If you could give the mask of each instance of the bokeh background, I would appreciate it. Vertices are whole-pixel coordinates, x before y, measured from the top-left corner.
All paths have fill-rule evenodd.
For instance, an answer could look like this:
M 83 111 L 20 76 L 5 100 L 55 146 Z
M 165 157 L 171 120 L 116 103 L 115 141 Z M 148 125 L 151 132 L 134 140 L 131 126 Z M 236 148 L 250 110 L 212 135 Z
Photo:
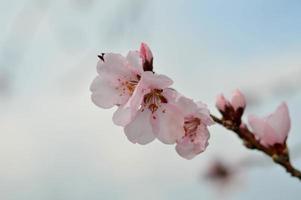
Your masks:
M 211 138 L 207 151 L 189 162 L 176 155 L 174 147 L 156 141 L 146 146 L 134 145 L 127 140 L 121 128 L 113 125 L 111 118 L 114 109 L 104 111 L 90 102 L 89 86 L 96 74 L 97 53 L 106 52 L 118 52 L 125 55 L 129 49 L 138 49 L 141 41 L 147 42 L 153 51 L 155 70 L 173 78 L 175 88 L 190 97 L 207 103 L 213 113 L 218 114 L 214 107 L 215 96 L 222 91 L 228 95 L 238 87 L 246 94 L 248 102 L 246 115 L 252 113 L 264 115 L 274 110 L 283 99 L 288 103 L 292 119 L 292 128 L 288 141 L 291 151 L 294 165 L 301 169 L 301 39 L 301 0 L 199 0 L 175 0 L 171 1 L 153 0 L 0 0 L 0 196 L 0 200 L 79 200 L 120 199 L 124 200 L 203 199 L 269 199 L 276 200 L 301 198 L 301 183 L 287 174 L 281 167 L 277 166 L 259 152 L 246 150 L 235 135 L 217 126 L 210 128 Z M 227 180 L 214 180 L 207 174 L 215 160 L 227 164 L 231 172 Z

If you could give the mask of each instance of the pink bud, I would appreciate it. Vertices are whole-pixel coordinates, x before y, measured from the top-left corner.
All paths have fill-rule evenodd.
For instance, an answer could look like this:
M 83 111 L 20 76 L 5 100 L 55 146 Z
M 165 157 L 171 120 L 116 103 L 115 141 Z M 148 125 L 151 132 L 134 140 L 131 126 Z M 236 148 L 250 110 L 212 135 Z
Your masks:
M 269 146 L 273 146 L 275 144 L 284 144 L 287 138 L 290 128 L 290 120 L 289 111 L 286 102 L 282 102 L 273 113 L 265 117 L 261 118 L 251 115 L 248 118 L 249 123 L 256 137 L 256 138 L 260 140 L 261 144 L 267 147 Z
M 153 59 L 152 51 L 151 53 L 151 51 L 147 44 L 142 42 L 140 48 L 140 55 L 143 61 L 144 64 L 146 62 L 151 63 Z
M 216 101 L 216 106 L 220 111 L 224 112 L 226 108 L 227 102 L 227 101 L 224 96 L 225 95 L 221 94 L 217 96 Z
M 232 107 L 233 105 L 234 110 L 238 110 L 239 108 L 243 108 L 243 110 L 246 106 L 246 101 L 244 96 L 238 89 L 234 91 L 232 96 L 231 103 Z

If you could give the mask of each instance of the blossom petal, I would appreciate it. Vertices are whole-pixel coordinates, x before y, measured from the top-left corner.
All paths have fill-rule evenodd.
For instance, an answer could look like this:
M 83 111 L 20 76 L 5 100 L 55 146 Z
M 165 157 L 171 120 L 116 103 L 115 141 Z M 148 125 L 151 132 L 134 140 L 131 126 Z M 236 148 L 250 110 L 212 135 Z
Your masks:
M 105 80 L 113 81 L 117 81 L 118 78 L 123 77 L 131 76 L 132 74 L 127 65 L 127 61 L 125 57 L 124 57 L 120 54 L 110 53 L 108 53 L 104 55 L 104 61 L 100 60 L 99 61 L 97 65 L 97 71 L 101 77 L 102 76 Z
M 237 91 L 234 91 L 233 96 L 232 94 L 231 104 L 236 111 L 239 108 L 245 108 L 246 104 L 246 101 L 244 96 L 239 90 L 235 90 Z
M 164 75 L 154 74 L 154 73 L 150 71 L 146 71 L 142 73 L 141 81 L 142 81 L 144 85 L 150 88 L 165 88 L 171 85 L 173 82 L 170 78 Z
M 221 94 L 217 96 L 216 101 L 216 106 L 220 111 L 225 112 L 226 107 L 227 103 L 227 101 L 223 94 Z
M 155 138 L 151 124 L 150 118 L 151 116 L 151 112 L 147 109 L 142 111 L 140 110 L 135 117 L 124 129 L 124 131 L 127 137 L 131 142 L 141 144 L 146 144 L 152 142 Z
M 119 106 L 115 112 L 114 112 L 112 120 L 113 120 L 114 124 L 118 125 L 119 126 L 126 126 L 131 120 L 131 108 L 129 107 L 125 107 L 125 105 L 121 105 L 123 106 Z
M 182 97 L 179 97 L 177 101 L 177 105 L 181 110 L 185 116 L 189 114 L 194 114 L 197 110 L 198 107 L 197 104 L 195 104 L 193 100 L 185 97 L 184 96 L 180 96 Z
M 181 111 L 174 105 L 169 104 L 165 104 L 160 107 L 155 113 L 153 117 L 154 122 L 153 120 L 154 132 L 155 132 L 158 139 L 162 142 L 166 144 L 173 144 L 179 139 L 183 137 L 185 133 L 184 130 L 183 126 L 184 122 L 184 117 Z
M 105 108 L 110 108 L 114 106 L 115 105 L 124 103 L 126 101 L 127 97 L 123 96 L 120 96 L 120 92 L 110 83 L 106 81 L 102 78 L 99 76 L 97 76 L 93 81 L 90 87 L 91 92 L 92 90 L 91 98 L 94 104 L 95 104 L 100 107 Z
M 138 51 L 129 51 L 126 58 L 128 62 L 128 64 L 132 71 L 136 72 L 137 74 L 141 74 L 143 71 L 142 60 L 140 56 L 140 52 Z
M 123 126 L 127 125 L 132 119 L 136 114 L 138 110 L 139 110 L 145 94 L 150 90 L 143 89 L 142 82 L 139 82 L 134 91 L 134 92 L 128 100 L 125 105 L 120 106 L 116 111 L 113 116 L 113 121 L 116 125 Z
M 201 102 L 201 101 L 197 101 L 199 102 L 196 102 L 196 104 L 198 108 L 197 107 L 197 112 L 196 116 L 200 118 L 203 124 L 209 126 L 214 124 L 214 120 L 211 118 L 209 109 L 208 109 L 207 105 Z
M 177 143 L 176 147 L 175 148 L 177 153 L 182 157 L 189 160 L 195 157 L 197 155 L 194 152 L 194 144 L 191 142 L 190 142 L 189 138 L 186 138 L 185 136 L 185 138 L 180 141 L 182 142 Z
M 152 53 L 150 49 L 146 43 L 141 43 L 140 50 L 140 54 L 143 59 L 144 62 L 152 62 L 153 57 Z
M 191 138 L 190 138 L 186 136 L 178 141 L 176 146 L 176 150 L 179 155 L 186 159 L 191 159 L 205 150 L 208 145 L 209 133 L 209 132 L 206 127 L 205 129 L 201 127 L 200 126 L 198 132 L 192 143 Z
M 277 133 L 275 131 L 266 121 L 266 120 L 259 118 L 253 115 L 249 115 L 248 120 L 249 123 L 257 139 L 259 139 L 262 144 L 266 146 L 272 145 L 278 142 L 279 142 L 279 137 Z
M 279 136 L 279 141 L 280 139 L 282 143 L 287 137 L 290 129 L 290 118 L 288 109 L 287 104 L 283 102 L 277 107 L 276 111 L 267 117 L 266 119 L 270 126 L 277 132 Z

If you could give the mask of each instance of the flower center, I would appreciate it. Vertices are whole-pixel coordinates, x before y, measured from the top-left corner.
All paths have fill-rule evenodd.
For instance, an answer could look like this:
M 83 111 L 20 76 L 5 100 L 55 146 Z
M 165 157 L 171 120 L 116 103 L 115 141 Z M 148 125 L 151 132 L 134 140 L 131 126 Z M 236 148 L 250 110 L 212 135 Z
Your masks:
M 126 94 L 130 96 L 132 95 L 140 79 L 140 77 L 141 76 L 137 75 L 137 79 L 131 80 L 121 80 L 119 77 L 118 81 L 120 85 L 120 86 L 115 88 L 118 90 L 121 90 L 121 92 L 120 96 L 126 95 Z
M 161 89 L 152 89 L 151 92 L 150 92 L 144 96 L 144 101 L 143 99 L 144 105 L 144 106 L 149 108 L 152 112 L 153 113 L 160 107 L 162 103 L 167 103 L 167 99 L 162 95 L 163 90 Z
M 137 84 L 138 84 L 138 80 L 131 80 L 133 81 L 129 81 L 125 82 L 125 86 L 130 94 L 131 95 L 132 95 L 135 89 Z
M 195 136 L 196 136 L 196 132 L 198 127 L 201 123 L 201 120 L 199 118 L 193 117 L 185 117 L 184 128 L 185 132 L 185 136 L 189 137 L 193 143 L 193 141 Z

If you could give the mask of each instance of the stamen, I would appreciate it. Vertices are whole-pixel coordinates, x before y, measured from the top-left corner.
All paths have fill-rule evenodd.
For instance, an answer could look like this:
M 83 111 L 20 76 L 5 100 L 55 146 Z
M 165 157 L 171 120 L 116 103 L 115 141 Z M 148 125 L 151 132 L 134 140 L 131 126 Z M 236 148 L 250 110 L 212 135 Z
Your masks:
M 185 132 L 185 136 L 186 136 L 190 138 L 191 142 L 194 142 L 194 139 L 196 135 L 198 127 L 201 123 L 201 120 L 199 118 L 193 117 L 187 117 L 189 118 L 185 118 L 184 127 Z
M 162 95 L 163 90 L 161 89 L 152 89 L 151 92 L 145 95 L 144 98 L 143 103 L 144 101 L 144 106 L 149 108 L 152 112 L 152 113 L 156 112 L 156 110 L 160 107 L 162 103 L 167 103 L 167 99 Z

